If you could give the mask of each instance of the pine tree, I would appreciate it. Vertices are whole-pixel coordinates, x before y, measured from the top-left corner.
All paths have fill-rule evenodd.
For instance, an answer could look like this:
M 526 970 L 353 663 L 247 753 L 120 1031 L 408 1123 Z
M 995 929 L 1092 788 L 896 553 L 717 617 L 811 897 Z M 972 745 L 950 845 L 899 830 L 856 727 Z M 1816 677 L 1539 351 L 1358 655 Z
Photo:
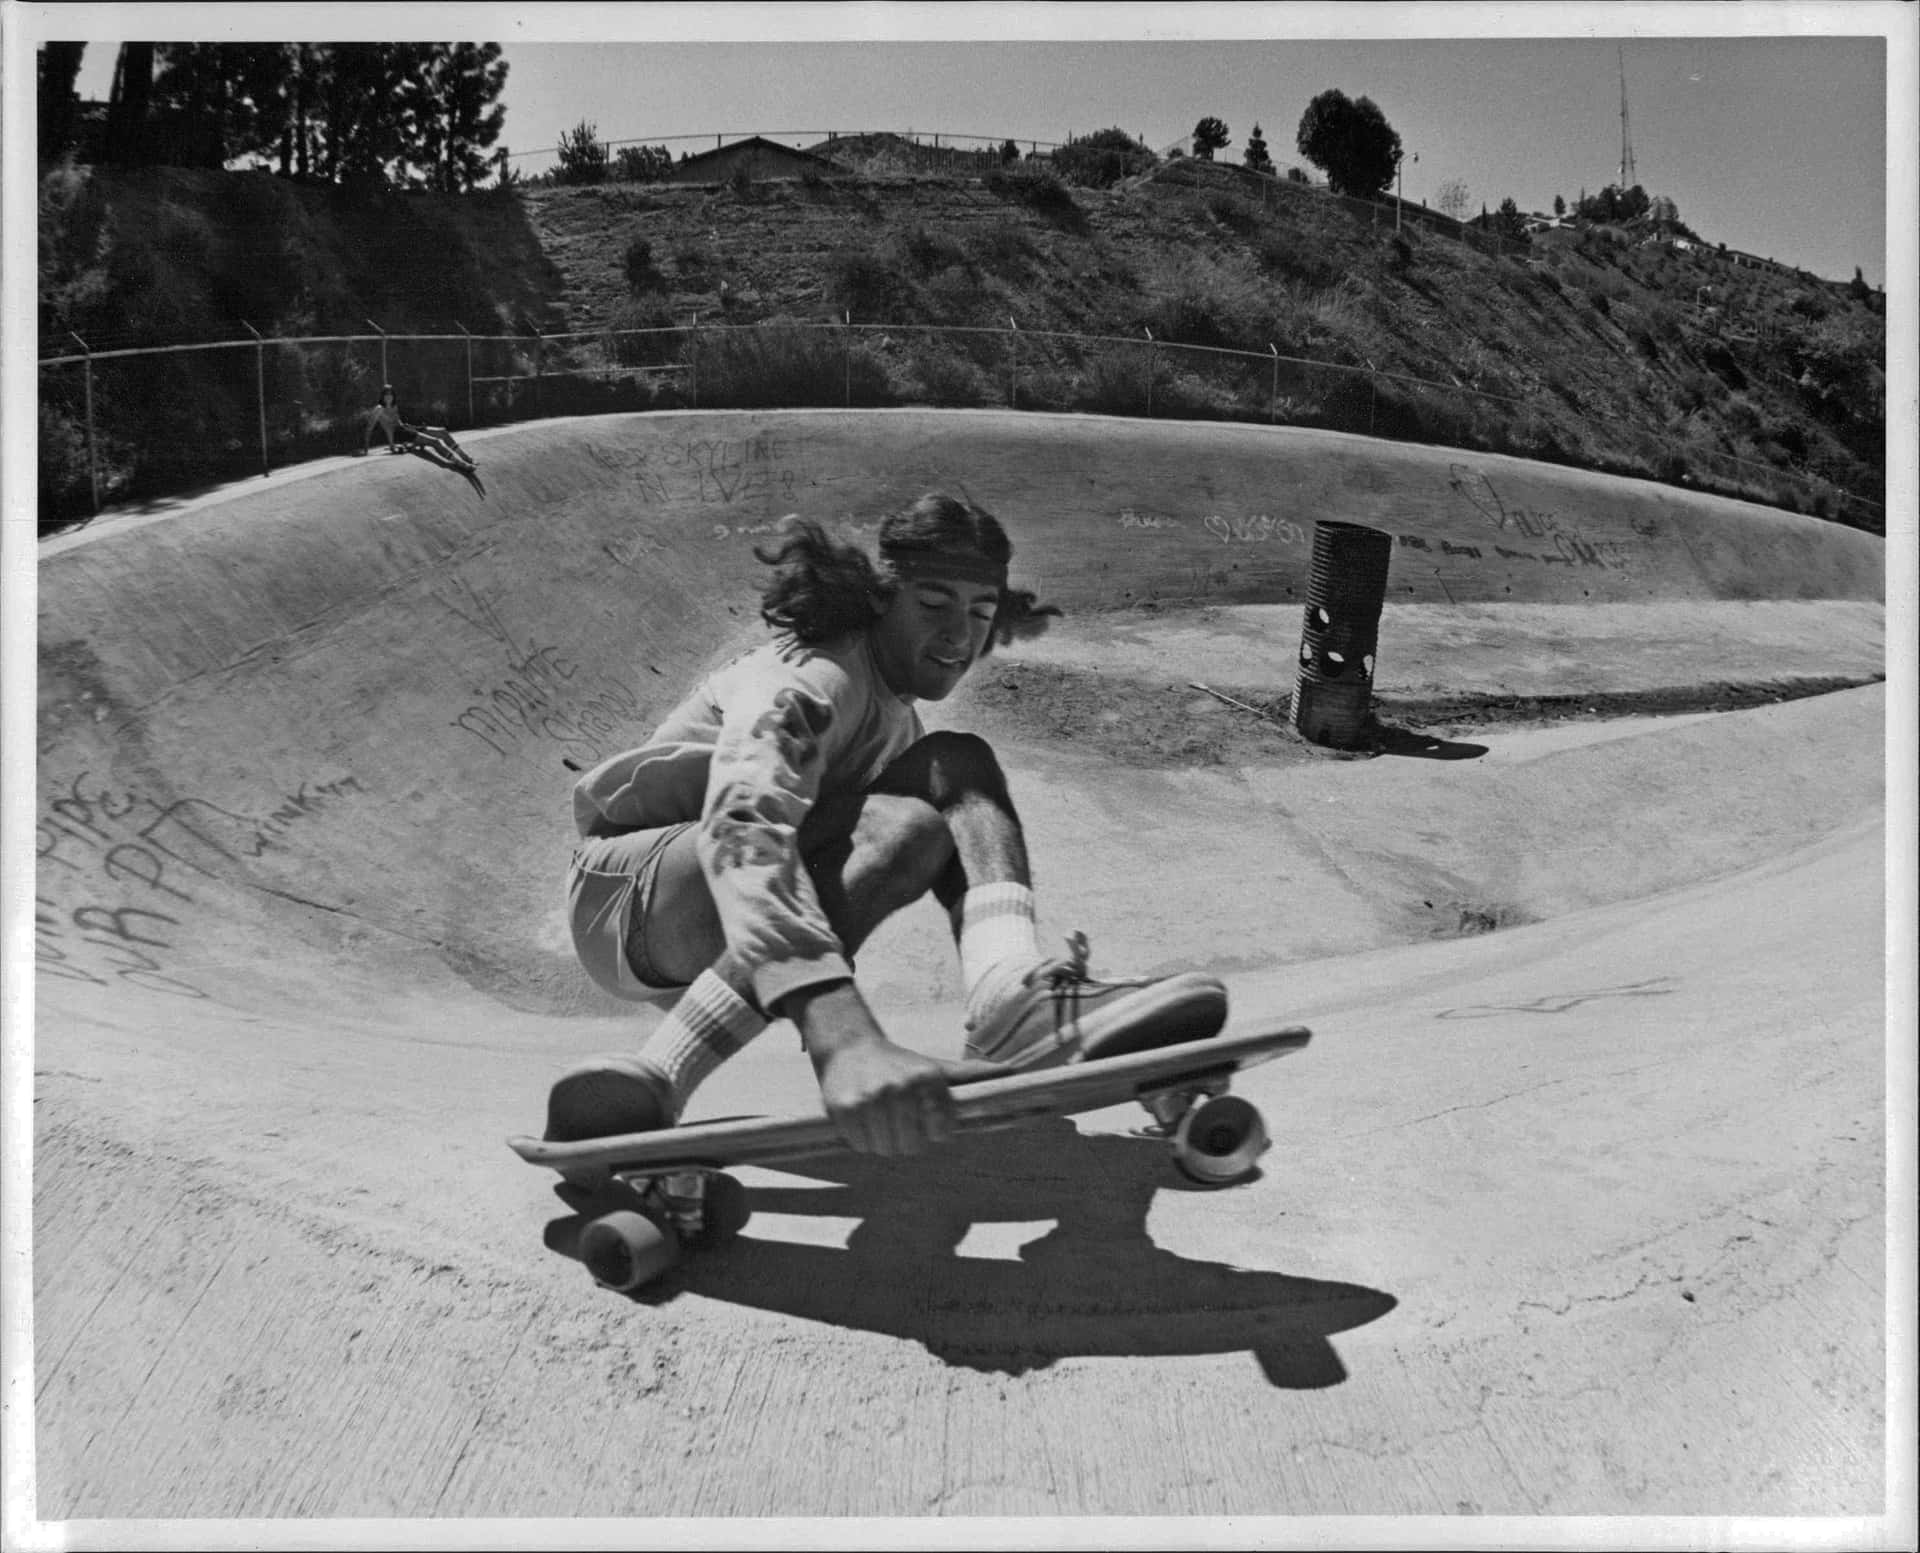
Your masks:
M 468 191 L 485 176 L 490 164 L 485 152 L 498 139 L 506 111 L 497 103 L 509 69 L 498 43 L 459 42 L 442 48 L 426 61 L 410 92 L 411 128 L 430 187 L 453 193 Z
M 1243 165 L 1254 172 L 1270 175 L 1274 173 L 1274 165 L 1260 126 L 1256 121 L 1248 140 L 1243 159 Z

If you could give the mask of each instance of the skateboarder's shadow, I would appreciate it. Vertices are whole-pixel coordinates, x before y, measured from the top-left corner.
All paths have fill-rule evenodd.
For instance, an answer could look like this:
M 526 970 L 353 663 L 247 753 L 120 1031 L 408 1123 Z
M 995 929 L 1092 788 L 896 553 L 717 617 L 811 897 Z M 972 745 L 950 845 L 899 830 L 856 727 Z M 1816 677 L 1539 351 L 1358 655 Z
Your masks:
M 1310 1389 L 1338 1384 L 1347 1374 L 1328 1337 L 1377 1319 L 1395 1307 L 1393 1296 L 1364 1286 L 1258 1271 L 1180 1256 L 1154 1244 L 1146 1221 L 1158 1192 L 1204 1192 L 1178 1175 L 1159 1140 L 1104 1134 L 1081 1135 L 1065 1118 L 956 1141 L 928 1155 L 902 1161 L 833 1154 L 781 1166 L 785 1175 L 809 1177 L 820 1185 L 751 1184 L 751 1203 L 760 1221 L 723 1249 L 697 1253 L 634 1299 L 655 1304 L 691 1290 L 707 1297 L 915 1341 L 950 1364 L 1015 1375 L 1075 1355 L 1153 1356 L 1251 1351 L 1274 1386 Z M 842 1247 L 780 1238 L 774 1215 L 858 1220 Z M 560 1188 L 581 1216 L 549 1224 L 548 1244 L 568 1253 L 586 1215 L 606 1206 Z M 1270 1233 L 1253 1228 L 1263 1215 L 1248 1213 L 1246 1234 L 1272 1255 Z M 961 1246 L 977 1225 L 986 1255 Z M 1010 1240 L 1029 1225 L 1034 1236 L 1014 1249 Z

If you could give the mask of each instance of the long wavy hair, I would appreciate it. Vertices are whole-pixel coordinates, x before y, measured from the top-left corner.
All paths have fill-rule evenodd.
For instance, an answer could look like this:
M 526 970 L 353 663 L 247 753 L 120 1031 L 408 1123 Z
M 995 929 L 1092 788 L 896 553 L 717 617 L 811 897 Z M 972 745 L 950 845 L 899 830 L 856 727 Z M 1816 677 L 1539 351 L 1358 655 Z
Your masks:
M 775 570 L 762 592 L 761 615 L 772 630 L 802 645 L 813 646 L 870 627 L 898 590 L 899 580 L 857 545 L 833 540 L 819 523 L 793 516 L 786 519 L 784 540 L 770 549 L 755 548 L 755 557 Z M 876 543 L 882 563 L 906 553 L 931 553 L 982 559 L 1005 566 L 1012 560 L 1012 544 L 997 517 L 968 501 L 938 492 L 926 494 L 882 520 Z M 1043 618 L 1059 614 L 1053 606 L 1039 606 L 1032 591 L 1003 587 L 986 649 L 1044 629 Z

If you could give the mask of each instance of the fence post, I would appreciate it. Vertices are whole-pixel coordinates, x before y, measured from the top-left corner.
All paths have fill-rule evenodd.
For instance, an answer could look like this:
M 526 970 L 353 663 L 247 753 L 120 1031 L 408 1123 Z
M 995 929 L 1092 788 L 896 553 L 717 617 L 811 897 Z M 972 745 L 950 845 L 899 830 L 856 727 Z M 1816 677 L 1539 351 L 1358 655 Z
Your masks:
M 92 511 L 96 517 L 100 510 L 98 487 L 91 347 L 73 331 L 67 331 L 79 343 L 86 356 L 84 364 L 85 405 L 89 475 Z
M 381 379 L 383 386 L 391 383 L 388 368 L 388 357 L 386 332 L 377 324 L 368 318 L 366 322 L 379 334 L 381 342 Z
M 1153 412 L 1153 387 L 1156 359 L 1156 345 L 1150 328 L 1142 326 L 1149 346 L 1146 394 L 1146 416 L 1151 419 Z
M 690 407 L 698 409 L 699 401 L 698 376 L 698 314 L 696 310 L 691 316 L 689 347 L 689 395 Z
M 544 413 L 544 401 L 542 380 L 544 372 L 544 337 L 538 327 L 529 325 L 534 334 L 536 343 L 535 364 L 534 413 L 536 417 Z
M 476 424 L 473 380 L 473 338 L 462 324 L 456 324 L 465 338 L 466 374 L 467 397 L 469 414 L 468 426 Z
M 1018 409 L 1018 366 L 1017 343 L 1017 320 L 1009 315 L 1010 379 L 1009 408 Z
M 258 331 L 249 323 L 242 319 L 243 324 L 256 339 L 256 379 L 258 420 L 263 477 L 270 475 L 270 467 L 265 408 L 264 373 L 264 342 Z
M 843 394 L 846 407 L 851 407 L 850 381 L 851 325 L 850 308 L 843 313 L 846 329 L 843 339 Z
M 1277 422 L 1277 392 L 1279 357 L 1276 344 L 1269 342 L 1269 349 L 1272 355 L 1272 379 L 1270 391 L 1270 424 Z

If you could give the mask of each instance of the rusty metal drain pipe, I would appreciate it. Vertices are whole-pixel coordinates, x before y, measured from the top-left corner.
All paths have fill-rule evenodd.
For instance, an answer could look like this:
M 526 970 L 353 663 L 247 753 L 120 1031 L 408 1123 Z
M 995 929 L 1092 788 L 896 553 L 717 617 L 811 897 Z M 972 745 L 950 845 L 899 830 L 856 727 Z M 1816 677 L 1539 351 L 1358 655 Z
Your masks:
M 1392 547 L 1391 535 L 1363 525 L 1336 521 L 1317 521 L 1297 678 L 1289 718 L 1291 726 L 1309 741 L 1334 748 L 1353 749 L 1365 745 L 1371 722 L 1375 653 Z

